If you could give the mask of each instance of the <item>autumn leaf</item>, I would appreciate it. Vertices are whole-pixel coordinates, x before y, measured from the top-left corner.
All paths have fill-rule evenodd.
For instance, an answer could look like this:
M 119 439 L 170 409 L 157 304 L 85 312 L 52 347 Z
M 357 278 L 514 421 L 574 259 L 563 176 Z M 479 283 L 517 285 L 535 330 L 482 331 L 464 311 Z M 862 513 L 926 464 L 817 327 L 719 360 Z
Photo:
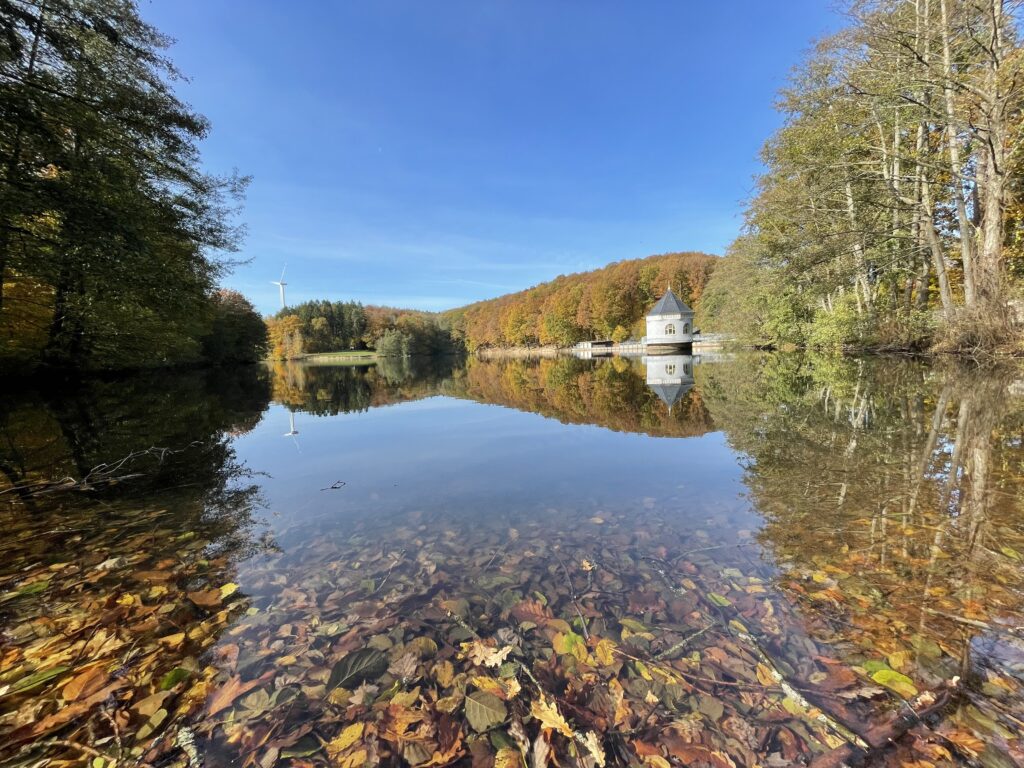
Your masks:
M 499 750 L 495 756 L 494 763 L 494 768 L 522 768 L 522 759 L 521 754 L 517 749 L 505 747 Z
M 387 670 L 388 664 L 386 655 L 375 648 L 365 648 L 347 655 L 341 659 L 333 668 L 327 684 L 328 690 L 340 687 L 349 688 L 359 683 L 377 679 Z
M 274 676 L 274 671 L 269 671 L 263 675 L 244 683 L 239 675 L 233 676 L 212 694 L 207 703 L 206 711 L 210 715 L 214 715 L 230 706 L 236 699 Z
M 470 681 L 473 685 L 485 692 L 491 693 L 502 699 L 507 700 L 514 698 L 521 690 L 521 686 L 516 678 L 500 679 L 491 678 L 484 675 L 478 675 L 471 678 Z
M 41 736 L 63 727 L 77 718 L 125 686 L 127 682 L 123 680 L 115 680 L 113 683 L 79 700 L 62 707 L 52 714 L 33 722 L 29 728 L 29 732 L 34 736 Z
M 449 661 L 445 660 L 435 665 L 433 669 L 433 676 L 442 688 L 446 688 L 451 685 L 455 674 L 453 664 Z
M 412 653 L 405 653 L 389 666 L 388 671 L 397 678 L 401 680 L 411 680 L 415 675 L 417 670 L 418 664 L 417 656 Z
M 604 749 L 596 733 L 588 730 L 581 744 L 594 759 L 598 766 L 604 767 L 606 763 L 606 758 Z
M 884 668 L 874 672 L 871 676 L 874 681 L 889 688 L 905 698 L 912 698 L 917 695 L 918 691 L 910 678 L 892 669 Z
M 93 665 L 74 677 L 62 688 L 62 695 L 65 701 L 73 702 L 96 691 L 104 686 L 111 676 L 99 665 Z
M 585 663 L 589 657 L 587 646 L 583 637 L 571 631 L 556 633 L 552 641 L 552 646 L 556 653 L 561 654 L 572 655 L 578 660 Z
M 531 713 L 539 722 L 542 728 L 553 730 L 572 739 L 573 733 L 571 728 L 559 711 L 556 702 L 547 700 L 544 696 L 531 702 Z
M 359 749 L 347 755 L 337 758 L 334 763 L 335 768 L 362 768 L 368 762 L 368 754 L 366 749 Z
M 615 661 L 615 652 L 618 646 L 615 642 L 607 638 L 601 638 L 597 643 L 594 650 L 594 654 L 598 661 L 603 666 L 611 666 Z
M 465 701 L 465 714 L 472 728 L 478 732 L 484 732 L 503 722 L 507 716 L 507 711 L 503 702 L 493 694 L 481 691 L 477 691 L 468 695 Z
M 351 724 L 344 728 L 340 734 L 324 746 L 329 756 L 333 759 L 346 750 L 359 740 L 360 740 L 364 732 L 365 724 L 361 722 Z
M 215 608 L 221 605 L 223 598 L 219 589 L 213 588 L 213 589 L 193 591 L 187 593 L 188 598 L 198 606 L 206 608 Z
M 511 645 L 500 648 L 495 648 L 488 645 L 479 640 L 461 643 L 462 656 L 467 658 L 475 665 L 481 665 L 494 668 L 498 667 L 502 664 L 513 649 Z

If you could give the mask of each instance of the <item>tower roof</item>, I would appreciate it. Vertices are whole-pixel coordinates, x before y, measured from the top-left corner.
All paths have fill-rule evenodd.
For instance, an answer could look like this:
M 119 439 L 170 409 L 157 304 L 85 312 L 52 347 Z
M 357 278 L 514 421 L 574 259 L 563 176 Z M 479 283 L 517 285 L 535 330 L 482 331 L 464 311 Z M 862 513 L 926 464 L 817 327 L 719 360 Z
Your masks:
M 693 310 L 678 298 L 669 287 L 666 292 L 658 301 L 647 314 L 648 318 L 663 315 L 686 314 L 693 314 Z
M 648 385 L 663 402 L 671 408 L 691 389 L 693 385 L 690 381 L 685 383 Z

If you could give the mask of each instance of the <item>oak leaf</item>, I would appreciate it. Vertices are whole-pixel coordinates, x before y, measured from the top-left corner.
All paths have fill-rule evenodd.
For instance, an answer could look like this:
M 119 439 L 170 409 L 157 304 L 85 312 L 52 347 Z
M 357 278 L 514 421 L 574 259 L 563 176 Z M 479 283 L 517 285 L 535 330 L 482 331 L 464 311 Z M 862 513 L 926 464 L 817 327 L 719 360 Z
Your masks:
M 531 702 L 531 714 L 539 721 L 542 728 L 553 730 L 572 739 L 573 733 L 571 728 L 559 711 L 556 702 L 548 701 L 544 696 Z
M 475 665 L 481 665 L 494 668 L 499 667 L 513 650 L 512 646 L 506 646 L 500 649 L 489 646 L 479 640 L 461 643 L 462 655 L 470 660 Z
M 587 750 L 594 759 L 598 766 L 604 767 L 606 763 L 606 756 L 602 745 L 596 733 L 592 731 L 588 731 L 582 742 L 582 746 Z

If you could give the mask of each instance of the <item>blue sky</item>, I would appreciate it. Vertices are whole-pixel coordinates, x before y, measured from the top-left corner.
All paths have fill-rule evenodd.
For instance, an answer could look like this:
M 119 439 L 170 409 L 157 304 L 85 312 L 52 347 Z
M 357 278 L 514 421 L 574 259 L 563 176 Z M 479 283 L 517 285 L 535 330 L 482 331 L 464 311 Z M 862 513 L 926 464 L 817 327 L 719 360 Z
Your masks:
M 279 308 L 275 280 L 286 262 L 289 304 L 317 297 L 436 310 L 457 306 L 614 261 L 676 250 L 722 251 L 740 228 L 743 202 L 750 194 L 760 145 L 780 121 L 772 107 L 776 91 L 814 39 L 838 28 L 840 21 L 826 1 L 598 0 L 288 0 L 154 0 L 142 3 L 143 16 L 177 40 L 169 54 L 190 79 L 178 92 L 214 124 L 203 158 L 211 171 L 239 170 L 254 177 L 242 217 L 249 230 L 241 256 L 251 260 L 226 279 L 266 313 Z

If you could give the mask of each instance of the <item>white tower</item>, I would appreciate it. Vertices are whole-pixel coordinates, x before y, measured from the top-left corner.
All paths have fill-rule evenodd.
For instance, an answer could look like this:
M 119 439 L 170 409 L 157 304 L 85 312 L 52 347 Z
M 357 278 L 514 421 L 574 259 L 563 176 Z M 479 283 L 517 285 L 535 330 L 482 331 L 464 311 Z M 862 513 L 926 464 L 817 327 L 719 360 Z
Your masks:
M 646 325 L 647 333 L 645 340 L 647 346 L 680 346 L 692 343 L 694 311 L 678 298 L 669 287 L 666 292 L 658 301 L 646 316 Z

